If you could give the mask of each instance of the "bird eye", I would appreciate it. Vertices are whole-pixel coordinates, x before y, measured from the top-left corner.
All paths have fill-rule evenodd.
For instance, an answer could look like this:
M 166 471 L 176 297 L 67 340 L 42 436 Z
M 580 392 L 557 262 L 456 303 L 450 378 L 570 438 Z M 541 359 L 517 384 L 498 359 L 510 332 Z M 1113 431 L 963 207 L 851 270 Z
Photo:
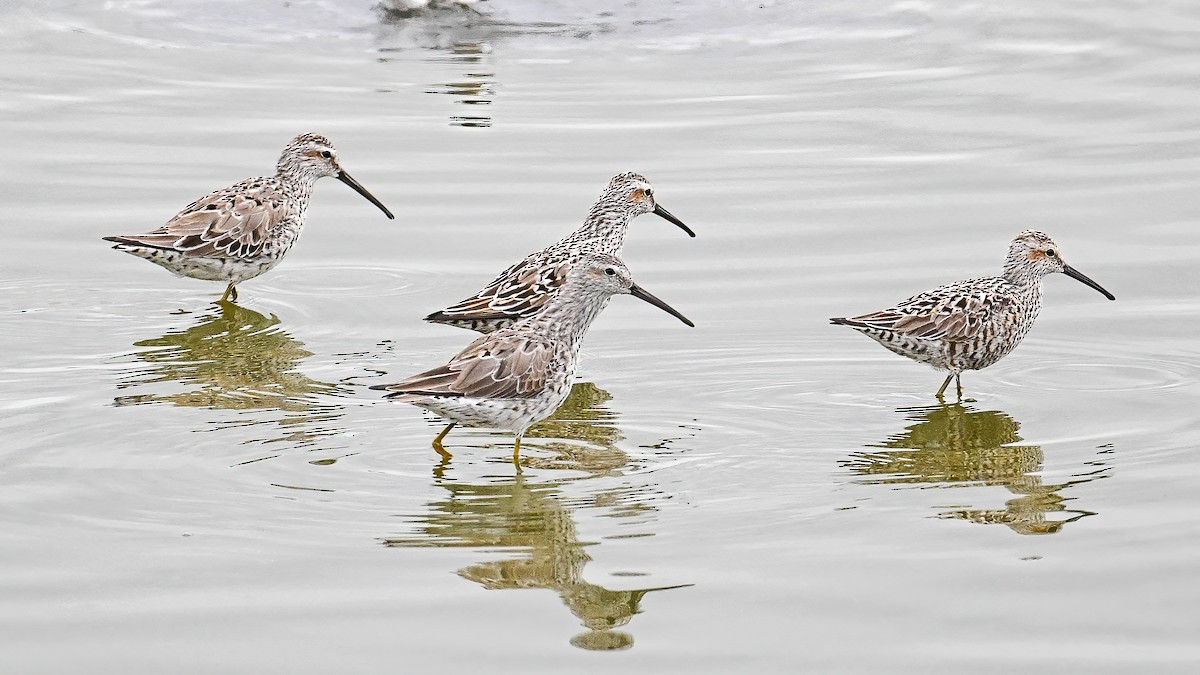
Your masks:
M 321 152 L 321 156 L 326 159 L 332 158 L 332 154 L 329 150 L 325 150 Z
M 1056 257 L 1056 253 L 1054 249 L 1049 249 L 1046 251 L 1046 255 L 1051 258 Z
M 604 270 L 605 275 L 613 276 L 617 273 L 616 272 L 614 268 L 609 267 Z
M 653 191 L 651 188 L 647 187 L 648 188 L 644 188 L 644 193 L 647 198 L 649 198 L 653 196 Z

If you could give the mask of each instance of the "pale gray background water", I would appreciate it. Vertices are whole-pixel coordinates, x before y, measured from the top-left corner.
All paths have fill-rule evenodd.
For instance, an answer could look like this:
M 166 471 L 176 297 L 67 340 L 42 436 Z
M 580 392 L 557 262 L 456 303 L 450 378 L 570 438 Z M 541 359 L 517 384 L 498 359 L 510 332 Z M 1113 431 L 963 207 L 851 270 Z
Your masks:
M 1195 672 L 1200 665 L 1198 591 L 1200 243 L 1200 5 L 1184 0 L 1088 3 L 836 2 L 485 2 L 480 12 L 377 13 L 367 2 L 9 2 L 0 5 L 0 115 L 5 159 L 0 170 L 0 658 L 10 673 L 475 672 Z M 694 319 L 694 330 L 632 299 L 617 297 L 589 335 L 575 406 L 532 438 L 521 476 L 507 460 L 512 438 L 485 430 L 455 430 L 446 467 L 428 447 L 438 424 L 415 408 L 385 403 L 364 386 L 438 364 L 471 336 L 418 318 L 474 289 L 510 262 L 574 229 L 610 175 L 628 169 L 649 175 L 663 204 L 699 232 L 695 241 L 649 215 L 634 223 L 625 256 L 641 283 Z M 242 310 L 222 316 L 211 303 L 221 291 L 108 249 L 99 236 L 149 230 L 207 191 L 270 170 L 287 139 L 310 129 L 332 137 L 347 168 L 398 215 L 394 223 L 336 181 L 319 182 L 306 234 L 279 269 L 242 287 Z M 941 282 L 997 271 L 1009 238 L 1029 226 L 1052 233 L 1070 262 L 1117 294 L 1116 303 L 1061 275 L 1048 279 L 1044 313 L 1023 345 L 997 367 L 965 377 L 966 407 L 930 408 L 940 377 L 825 319 L 878 308 Z

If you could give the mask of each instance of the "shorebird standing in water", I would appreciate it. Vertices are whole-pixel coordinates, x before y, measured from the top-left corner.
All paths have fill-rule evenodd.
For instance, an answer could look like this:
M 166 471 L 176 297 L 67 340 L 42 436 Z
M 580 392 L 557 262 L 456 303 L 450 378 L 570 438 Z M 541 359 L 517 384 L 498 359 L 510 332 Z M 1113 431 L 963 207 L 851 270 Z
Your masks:
M 504 271 L 473 296 L 425 317 L 426 321 L 450 325 L 486 333 L 508 326 L 539 313 L 560 290 L 572 265 L 589 253 L 598 252 L 620 257 L 630 222 L 640 214 L 653 213 L 671 222 L 693 237 L 695 232 L 657 203 L 651 186 L 646 178 L 637 173 L 623 173 L 614 176 L 579 229 L 551 246 L 533 253 Z
M 160 228 L 143 235 L 108 236 L 103 239 L 117 243 L 114 248 L 144 258 L 181 276 L 228 283 L 221 300 L 237 299 L 236 285 L 270 270 L 282 259 L 301 234 L 314 183 L 319 177 L 332 176 L 343 182 L 381 209 L 389 219 L 395 219 L 391 212 L 342 168 L 332 144 L 325 136 L 309 133 L 295 137 L 283 150 L 274 176 L 247 179 L 203 197 L 185 208 Z
M 849 326 L 870 337 L 895 353 L 950 372 L 935 396 L 941 399 L 952 378 L 956 382 L 959 400 L 962 396 L 960 374 L 965 370 L 978 370 L 994 364 L 1013 350 L 1030 330 L 1040 310 L 1042 297 L 1042 278 L 1053 273 L 1063 273 L 1097 290 L 1110 300 L 1116 300 L 1112 294 L 1065 262 L 1057 245 L 1047 234 L 1027 229 L 1011 241 L 1002 276 L 977 278 L 944 285 L 909 298 L 890 308 L 851 318 L 832 318 L 832 324 Z
M 516 433 L 513 462 L 519 462 L 521 438 L 529 427 L 551 415 L 566 399 L 574 379 L 581 340 L 593 321 L 614 294 L 629 294 L 665 310 L 689 326 L 695 325 L 677 311 L 637 285 L 626 267 L 617 257 L 592 252 L 571 263 L 561 288 L 538 314 L 479 337 L 444 365 L 414 376 L 396 384 L 376 385 L 370 388 L 386 390 L 388 398 L 421 406 L 451 421 L 433 441 L 433 448 L 446 458 L 450 456 L 441 442 L 456 424 L 502 428 Z

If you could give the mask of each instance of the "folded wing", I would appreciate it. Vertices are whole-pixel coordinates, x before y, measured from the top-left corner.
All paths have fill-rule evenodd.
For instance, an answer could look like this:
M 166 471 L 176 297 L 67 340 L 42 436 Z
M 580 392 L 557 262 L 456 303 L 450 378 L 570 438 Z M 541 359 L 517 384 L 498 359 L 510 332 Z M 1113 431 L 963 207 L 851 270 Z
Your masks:
M 427 321 L 438 322 L 508 319 L 517 320 L 538 314 L 565 282 L 569 267 L 565 259 L 549 261 L 535 255 L 521 261 L 507 269 L 473 296 L 425 317 Z
M 108 240 L 121 244 L 174 250 L 186 256 L 250 259 L 260 256 L 271 232 L 278 227 L 287 215 L 286 199 L 277 186 L 267 179 L 257 179 L 209 195 L 191 204 L 161 227 L 147 234 L 104 237 Z
M 837 319 L 836 323 L 871 331 L 898 333 L 921 339 L 960 341 L 974 338 L 999 314 L 1015 310 L 1016 304 L 1012 295 L 983 287 L 977 282 L 949 284 L 917 295 L 890 308 L 846 319 Z
M 389 391 L 388 398 L 399 398 L 429 396 L 454 396 L 488 398 L 524 398 L 534 396 L 544 389 L 554 361 L 555 351 L 553 343 L 536 335 L 520 334 L 502 330 L 479 338 L 452 359 L 449 363 L 391 385 L 376 385 L 371 388 Z

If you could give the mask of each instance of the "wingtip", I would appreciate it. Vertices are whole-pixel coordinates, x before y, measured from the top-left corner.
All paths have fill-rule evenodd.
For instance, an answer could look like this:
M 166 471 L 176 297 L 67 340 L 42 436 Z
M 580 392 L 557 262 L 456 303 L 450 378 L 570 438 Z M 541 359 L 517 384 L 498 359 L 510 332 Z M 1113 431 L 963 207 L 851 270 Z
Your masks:
M 473 322 L 507 321 L 518 321 L 524 318 L 521 314 L 489 313 L 467 311 L 455 314 L 450 314 L 443 310 L 439 310 L 430 314 L 423 318 L 423 321 L 463 328 L 468 328 L 474 325 Z
M 375 385 L 371 385 L 368 389 L 379 391 L 386 391 L 382 398 L 386 399 L 390 399 L 405 393 L 401 391 L 396 391 L 389 389 L 394 386 L 394 384 L 379 384 Z
M 115 250 L 129 252 L 136 244 L 125 237 L 119 236 L 104 236 L 100 240 L 112 243 L 111 249 Z

